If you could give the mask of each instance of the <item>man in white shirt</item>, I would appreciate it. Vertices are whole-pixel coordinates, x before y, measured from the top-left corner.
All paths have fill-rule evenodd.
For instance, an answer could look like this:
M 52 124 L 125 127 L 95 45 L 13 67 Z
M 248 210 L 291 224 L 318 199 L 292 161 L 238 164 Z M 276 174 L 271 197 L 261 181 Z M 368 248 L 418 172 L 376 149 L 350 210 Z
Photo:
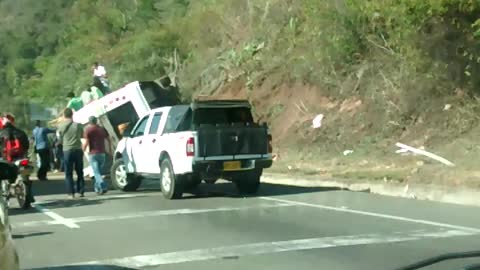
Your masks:
M 106 71 L 104 67 L 104 66 L 99 65 L 99 63 L 97 62 L 95 62 L 93 68 L 92 66 L 93 72 L 93 76 L 96 77 L 106 77 Z
M 105 68 L 102 66 L 97 62 L 95 62 L 93 68 L 92 66 L 93 74 L 93 85 L 100 89 L 102 93 L 102 94 L 106 94 L 110 92 L 110 91 L 107 79 L 106 80 L 107 74 Z

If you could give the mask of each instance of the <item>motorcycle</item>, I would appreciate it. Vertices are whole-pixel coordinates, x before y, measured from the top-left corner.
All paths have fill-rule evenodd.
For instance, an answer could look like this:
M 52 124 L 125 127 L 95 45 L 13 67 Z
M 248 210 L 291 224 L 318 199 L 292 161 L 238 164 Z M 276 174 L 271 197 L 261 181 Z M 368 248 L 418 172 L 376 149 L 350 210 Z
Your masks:
M 33 167 L 28 159 L 20 159 L 11 163 L 1 160 L 0 165 L 2 167 L 0 175 L 0 179 L 1 183 L 0 186 L 2 195 L 7 202 L 8 206 L 10 206 L 10 199 L 15 196 L 19 205 L 23 209 L 28 209 L 34 201 L 32 192 L 31 187 L 32 183 L 30 177 L 33 171 Z

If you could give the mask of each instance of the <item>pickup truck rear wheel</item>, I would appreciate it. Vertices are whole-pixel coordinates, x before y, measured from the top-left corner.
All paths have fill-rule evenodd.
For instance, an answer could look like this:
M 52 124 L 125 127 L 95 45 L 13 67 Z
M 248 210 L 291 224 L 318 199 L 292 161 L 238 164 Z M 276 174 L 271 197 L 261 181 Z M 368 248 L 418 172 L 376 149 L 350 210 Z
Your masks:
M 183 176 L 175 176 L 171 162 L 168 158 L 163 160 L 161 164 L 161 189 L 163 194 L 165 198 L 170 199 L 178 199 L 182 197 L 184 188 L 185 180 Z
M 110 172 L 112 184 L 116 189 L 124 191 L 136 191 L 140 187 L 142 180 L 139 176 L 132 174 L 127 173 L 125 165 L 123 159 L 118 159 L 113 162 L 111 169 L 111 174 Z
M 244 172 L 239 174 L 239 175 L 234 176 L 233 179 L 232 179 L 240 193 L 247 194 L 255 194 L 258 190 L 260 186 L 260 179 L 262 174 L 262 170 L 252 170 L 250 171 Z

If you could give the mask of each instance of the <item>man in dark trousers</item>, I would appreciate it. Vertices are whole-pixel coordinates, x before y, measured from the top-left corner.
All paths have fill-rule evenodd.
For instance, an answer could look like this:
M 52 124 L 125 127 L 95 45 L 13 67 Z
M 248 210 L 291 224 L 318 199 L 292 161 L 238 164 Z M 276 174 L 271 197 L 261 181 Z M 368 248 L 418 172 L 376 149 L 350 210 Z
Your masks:
M 50 146 L 48 138 L 48 134 L 55 133 L 55 130 L 44 127 L 42 127 L 40 120 L 37 120 L 35 129 L 33 131 L 33 135 L 35 148 L 35 152 L 39 155 L 40 159 L 40 167 L 37 172 L 37 177 L 40 181 L 44 181 L 48 180 L 47 177 L 47 173 L 50 169 Z
M 79 193 L 80 197 L 84 197 L 84 188 L 85 184 L 83 170 L 83 155 L 81 138 L 83 134 L 83 128 L 80 124 L 74 123 L 72 119 L 73 115 L 73 110 L 67 107 L 64 111 L 64 116 L 65 120 L 59 125 L 58 132 L 60 141 L 63 147 L 64 157 L 65 181 L 66 181 L 67 195 L 71 198 L 75 198 L 75 193 Z M 73 184 L 73 170 L 75 170 L 77 176 L 76 189 Z
M 94 186 L 96 194 L 102 195 L 107 192 L 107 188 L 102 176 L 103 169 L 105 162 L 107 154 L 110 154 L 111 142 L 107 132 L 104 128 L 100 127 L 97 123 L 97 118 L 92 115 L 89 119 L 89 125 L 85 128 L 84 136 L 85 142 L 83 146 L 83 151 L 86 151 L 89 147 L 89 161 L 93 171 L 95 180 L 95 184 Z M 108 145 L 104 144 L 108 141 Z

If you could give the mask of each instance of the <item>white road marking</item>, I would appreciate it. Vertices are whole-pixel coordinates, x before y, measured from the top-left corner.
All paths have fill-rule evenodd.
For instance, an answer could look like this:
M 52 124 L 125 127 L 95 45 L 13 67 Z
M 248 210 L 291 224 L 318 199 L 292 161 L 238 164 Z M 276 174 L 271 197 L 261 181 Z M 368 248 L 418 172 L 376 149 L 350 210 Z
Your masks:
M 116 220 L 140 218 L 159 216 L 168 216 L 179 215 L 196 214 L 216 212 L 225 212 L 238 211 L 262 209 L 275 208 L 281 207 L 294 206 L 294 204 L 284 203 L 279 203 L 273 204 L 269 204 L 261 204 L 253 206 L 237 207 L 225 207 L 201 209 L 177 209 L 153 211 L 135 212 L 137 213 L 115 215 L 93 216 L 89 216 L 66 219 L 56 219 L 51 216 L 54 220 L 31 221 L 22 223 L 12 224 L 13 228 L 28 227 L 51 225 L 65 225 L 66 220 L 72 224 L 102 221 Z M 49 213 L 56 214 L 50 211 Z
M 322 209 L 326 210 L 356 214 L 360 215 L 369 216 L 388 219 L 428 225 L 445 228 L 468 231 L 476 233 L 480 233 L 480 229 L 476 228 L 469 227 L 436 222 L 426 220 L 409 218 L 398 216 L 377 213 L 350 209 L 346 208 L 342 208 L 310 203 L 275 198 L 267 197 L 260 197 L 260 199 L 277 202 L 295 204 L 300 206 L 304 206 Z
M 291 240 L 272 242 L 265 242 L 241 245 L 173 252 L 137 256 L 78 263 L 73 265 L 109 265 L 128 268 L 137 268 L 157 266 L 161 265 L 191 262 L 232 257 L 238 257 L 294 251 L 304 250 L 321 249 L 350 246 L 393 243 L 419 240 L 430 239 L 434 239 L 473 235 L 475 233 L 461 230 L 452 230 L 440 229 L 436 231 L 425 230 L 391 233 L 387 235 L 376 234 L 352 235 Z
M 34 205 L 34 208 L 38 210 L 40 212 L 44 214 L 53 219 L 54 220 L 49 222 L 55 222 L 55 224 L 59 224 L 64 225 L 69 228 L 76 229 L 76 228 L 80 228 L 77 224 L 70 219 L 65 218 L 54 212 L 50 210 L 39 205 Z

